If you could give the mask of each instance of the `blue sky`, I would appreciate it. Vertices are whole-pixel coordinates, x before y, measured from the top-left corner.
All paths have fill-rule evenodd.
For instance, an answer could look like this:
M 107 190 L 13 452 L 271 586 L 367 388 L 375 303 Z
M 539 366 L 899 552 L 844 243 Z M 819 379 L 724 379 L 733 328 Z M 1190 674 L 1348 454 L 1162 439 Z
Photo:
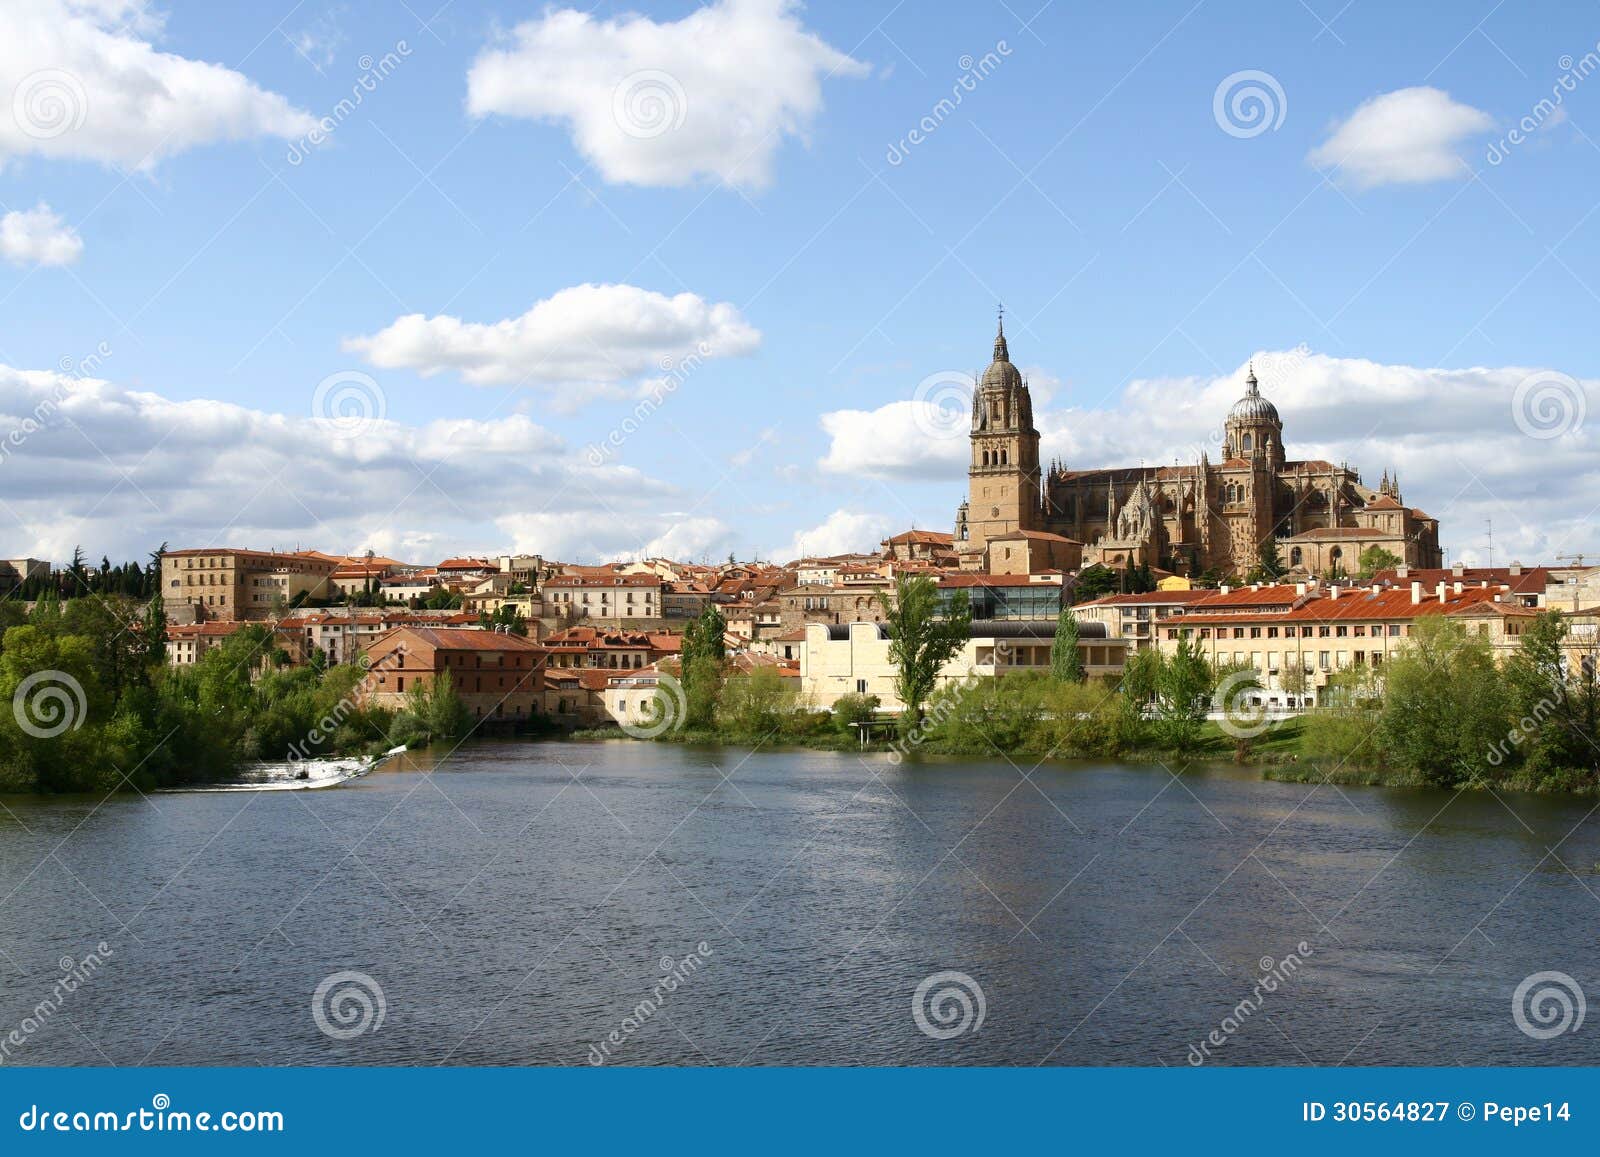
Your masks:
M 1013 357 L 1033 378 L 1046 452 L 1079 467 L 1194 455 L 1239 389 L 1246 359 L 1261 354 L 1292 453 L 1400 470 L 1408 501 L 1440 517 L 1451 556 L 1487 561 L 1491 519 L 1498 560 L 1594 549 L 1588 408 L 1600 370 L 1590 336 L 1600 297 L 1600 79 L 1577 75 L 1600 37 L 1593 6 L 1400 5 L 1309 0 L 1304 4 L 834 3 L 600 4 L 591 15 L 511 2 L 208 5 L 110 0 L 4 0 L 0 19 L 24 32 L 0 57 L 12 123 L 1 127 L 0 416 L 11 433 L 0 477 L 0 554 L 141 553 L 160 542 L 386 551 L 425 562 L 452 550 L 519 549 L 584 560 L 648 550 L 709 557 L 857 549 L 910 524 L 947 529 L 963 488 L 964 445 L 918 415 L 919 382 L 983 366 L 1002 298 Z M 1267 96 L 1269 125 L 1218 121 L 1218 85 L 1238 73 Z M 620 93 L 630 82 L 664 98 L 666 120 L 616 132 Z M 664 372 L 682 377 L 603 457 L 588 450 L 622 427 Z M 119 52 L 174 88 L 170 107 L 107 64 Z M 329 376 L 356 389 L 355 416 L 328 436 Z M 337 107 L 389 55 L 353 110 Z M 1503 139 L 1525 117 L 1538 124 L 1516 145 Z M 630 289 L 559 296 L 586 284 Z

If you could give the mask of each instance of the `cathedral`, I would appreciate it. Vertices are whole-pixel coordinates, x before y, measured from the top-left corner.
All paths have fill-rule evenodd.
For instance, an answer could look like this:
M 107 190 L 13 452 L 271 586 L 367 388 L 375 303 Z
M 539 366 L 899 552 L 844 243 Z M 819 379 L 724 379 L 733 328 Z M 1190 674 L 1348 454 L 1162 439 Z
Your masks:
M 1403 502 L 1397 477 L 1386 471 L 1376 490 L 1364 485 L 1359 472 L 1345 464 L 1287 458 L 1279 410 L 1261 392 L 1252 366 L 1242 395 L 1228 413 L 1217 463 L 1203 449 L 1192 463 L 1074 471 L 1059 462 L 1043 469 L 1028 383 L 1010 360 L 1002 319 L 993 346 L 993 360 L 976 383 L 972 403 L 968 497 L 957 511 L 954 538 L 962 569 L 987 573 L 1032 574 L 1099 563 L 1118 568 L 1143 564 L 1182 575 L 1243 576 L 1257 565 L 1263 543 L 1276 538 L 1280 560 L 1293 574 L 1335 578 L 1357 572 L 1361 553 L 1376 545 L 1414 569 L 1442 566 L 1437 520 Z

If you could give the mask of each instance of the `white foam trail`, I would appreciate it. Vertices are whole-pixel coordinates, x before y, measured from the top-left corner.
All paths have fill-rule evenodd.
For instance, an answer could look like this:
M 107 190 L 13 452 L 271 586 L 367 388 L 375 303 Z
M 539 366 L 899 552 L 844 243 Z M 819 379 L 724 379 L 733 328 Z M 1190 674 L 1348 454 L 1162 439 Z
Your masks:
M 157 790 L 163 793 L 211 793 L 315 790 L 337 786 L 365 775 L 384 762 L 407 751 L 403 745 L 386 751 L 382 756 L 359 759 L 329 759 L 303 760 L 279 764 L 255 764 L 244 773 L 251 778 L 250 782 L 165 788 Z

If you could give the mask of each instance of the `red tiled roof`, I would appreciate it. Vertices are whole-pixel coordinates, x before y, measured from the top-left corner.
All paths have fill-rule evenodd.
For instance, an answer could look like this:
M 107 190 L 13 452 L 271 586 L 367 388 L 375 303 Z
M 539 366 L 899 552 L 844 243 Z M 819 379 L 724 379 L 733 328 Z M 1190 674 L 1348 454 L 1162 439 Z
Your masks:
M 1101 606 L 1183 604 L 1195 603 L 1214 596 L 1219 592 L 1209 589 L 1191 589 L 1185 590 L 1159 591 L 1105 596 L 1079 605 L 1082 607 Z
M 566 587 L 661 586 L 664 580 L 653 574 L 638 574 L 626 575 L 609 573 L 604 575 L 582 574 L 565 574 L 553 576 L 545 581 L 545 586 Z
M 1233 589 L 1225 594 L 1219 591 L 1210 593 L 1208 597 L 1195 603 L 1195 610 L 1202 611 L 1211 608 L 1252 608 L 1290 605 L 1298 600 L 1309 596 L 1300 592 L 1296 586 L 1284 584 L 1264 585 L 1258 590 L 1248 587 Z
M 1259 615 L 1224 614 L 1208 615 L 1194 612 L 1162 621 L 1165 626 L 1243 625 L 1247 622 L 1274 623 L 1297 622 L 1322 622 L 1336 620 L 1364 621 L 1382 619 L 1407 619 L 1465 608 L 1478 603 L 1491 603 L 1497 592 L 1478 588 L 1466 589 L 1459 595 L 1448 589 L 1445 603 L 1424 593 L 1419 603 L 1412 603 L 1410 589 L 1388 589 L 1375 594 L 1364 587 L 1342 592 L 1337 599 L 1325 596 L 1308 600 L 1296 609 L 1264 612 Z
M 1439 582 L 1444 582 L 1449 587 L 1459 580 L 1465 586 L 1478 586 L 1487 581 L 1491 587 L 1508 586 L 1512 593 L 1527 594 L 1542 593 L 1550 581 L 1550 568 L 1541 565 L 1522 567 L 1520 575 L 1512 575 L 1510 567 L 1463 567 L 1460 575 L 1450 568 L 1409 568 L 1406 574 L 1401 575 L 1398 568 L 1386 569 L 1375 574 L 1373 581 L 1406 586 L 1412 582 L 1421 582 L 1425 591 L 1433 591 Z
M 396 632 L 410 632 L 440 650 L 485 652 L 506 651 L 547 651 L 546 647 L 522 636 L 478 629 L 435 628 L 412 625 L 403 625 L 380 637 L 380 642 Z
M 937 581 L 940 588 L 999 587 L 1012 587 L 1031 586 L 1052 587 L 1059 586 L 1058 582 L 1037 582 L 1029 575 L 1010 575 L 979 573 L 961 573 L 941 576 Z
M 1017 530 L 1008 533 L 990 536 L 990 541 L 1019 538 L 1029 540 L 1062 542 L 1082 546 L 1081 542 L 1055 533 L 1031 530 Z
M 1398 534 L 1373 528 L 1355 527 L 1318 527 L 1287 538 L 1288 542 L 1326 540 L 1375 539 L 1382 538 L 1388 539 L 1399 538 Z
M 912 529 L 893 536 L 883 541 L 893 544 L 920 544 L 949 545 L 953 544 L 953 537 L 952 533 Z

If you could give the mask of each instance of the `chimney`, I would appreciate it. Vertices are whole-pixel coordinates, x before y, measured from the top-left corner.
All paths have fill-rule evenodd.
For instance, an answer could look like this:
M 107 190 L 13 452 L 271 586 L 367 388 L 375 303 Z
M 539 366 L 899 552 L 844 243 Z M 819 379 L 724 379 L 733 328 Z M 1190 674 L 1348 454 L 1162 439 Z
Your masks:
M 1337 583 L 1329 587 L 1328 597 L 1332 600 L 1336 601 L 1340 595 L 1340 587 Z
M 1260 591 L 1262 583 L 1257 582 L 1250 585 L 1253 591 Z
M 1381 584 L 1374 582 L 1371 586 L 1371 594 L 1375 596 L 1381 593 L 1382 589 Z
M 1222 584 L 1219 588 L 1219 594 L 1226 595 L 1231 592 L 1231 587 L 1227 584 Z
M 1296 585 L 1296 592 L 1297 596 L 1304 596 L 1307 592 L 1307 586 L 1305 582 L 1298 582 Z
M 1409 566 L 1405 564 L 1401 564 L 1396 569 L 1396 576 L 1403 579 L 1409 577 Z
M 1462 577 L 1464 573 L 1464 565 L 1458 562 L 1452 566 L 1451 570 L 1453 577 Z
M 1520 576 L 1523 568 L 1519 561 L 1514 561 L 1510 564 L 1509 573 L 1512 576 Z
M 1445 582 L 1441 580 L 1437 585 L 1436 593 L 1438 601 L 1442 603 L 1446 601 L 1446 586 Z
M 1463 583 L 1458 580 L 1453 584 L 1454 592 L 1455 594 L 1460 595 L 1463 591 Z
M 1419 581 L 1414 581 L 1410 584 L 1411 592 L 1411 603 L 1414 605 L 1420 604 L 1422 596 L 1422 585 Z

